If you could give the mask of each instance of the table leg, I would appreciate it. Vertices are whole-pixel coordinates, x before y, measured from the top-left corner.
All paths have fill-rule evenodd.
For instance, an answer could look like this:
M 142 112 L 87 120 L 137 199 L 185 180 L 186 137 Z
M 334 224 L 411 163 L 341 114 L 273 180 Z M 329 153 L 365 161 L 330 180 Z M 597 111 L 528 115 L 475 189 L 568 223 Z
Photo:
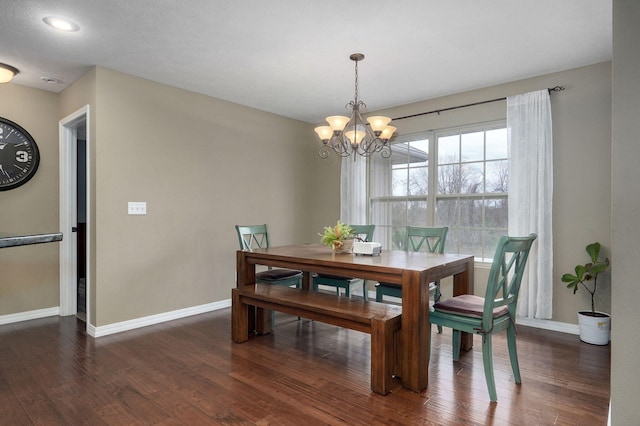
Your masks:
M 474 294 L 474 261 L 471 257 L 466 263 L 466 267 L 464 271 L 454 275 L 453 280 L 453 296 L 465 294 Z M 465 351 L 471 350 L 473 346 L 473 334 L 467 333 L 462 333 L 461 349 Z
M 303 271 L 302 288 L 302 290 L 309 291 L 311 290 L 311 273 L 307 271 Z
M 401 344 L 399 348 L 399 354 L 402 383 L 404 387 L 419 393 L 428 386 L 428 373 L 430 328 L 428 315 L 429 311 L 429 288 L 426 274 L 413 271 L 402 271 L 402 317 Z
M 256 277 L 256 273 L 255 264 L 249 264 L 246 260 L 245 256 L 245 252 L 241 251 L 237 251 L 236 265 L 237 281 L 237 287 L 240 288 L 246 286 L 255 286 Z
M 249 307 L 247 314 L 248 318 L 247 325 L 249 334 L 255 330 L 259 334 L 267 334 L 272 331 L 271 322 L 271 311 L 261 308 Z M 237 287 L 251 286 L 255 287 L 256 279 L 256 265 L 247 262 L 244 251 L 237 251 L 237 264 L 236 268 L 237 274 Z
M 237 290 L 233 288 L 232 293 L 232 342 L 241 343 L 248 340 L 249 324 L 248 325 L 249 313 L 249 306 L 241 303 L 240 301 L 240 297 Z

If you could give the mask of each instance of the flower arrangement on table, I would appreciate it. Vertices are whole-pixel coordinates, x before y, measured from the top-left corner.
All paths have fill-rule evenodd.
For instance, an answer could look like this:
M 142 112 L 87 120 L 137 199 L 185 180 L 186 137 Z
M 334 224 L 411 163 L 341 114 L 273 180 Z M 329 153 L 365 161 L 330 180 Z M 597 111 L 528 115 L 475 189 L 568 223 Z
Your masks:
M 350 240 L 352 241 L 356 236 L 354 230 L 348 225 L 343 224 L 338 220 L 336 225 L 332 227 L 324 227 L 324 234 L 317 234 L 322 237 L 321 239 L 321 243 L 331 247 L 334 251 L 339 252 L 345 251 L 345 241 Z

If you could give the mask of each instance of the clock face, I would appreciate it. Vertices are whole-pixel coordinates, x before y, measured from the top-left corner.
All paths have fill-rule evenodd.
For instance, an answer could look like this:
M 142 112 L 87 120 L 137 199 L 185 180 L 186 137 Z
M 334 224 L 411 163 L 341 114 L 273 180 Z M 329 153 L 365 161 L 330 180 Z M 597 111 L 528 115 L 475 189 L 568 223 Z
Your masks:
M 0 116 L 0 191 L 12 189 L 22 185 L 32 178 L 37 170 L 39 163 L 39 151 L 34 139 L 27 131 L 17 124 Z

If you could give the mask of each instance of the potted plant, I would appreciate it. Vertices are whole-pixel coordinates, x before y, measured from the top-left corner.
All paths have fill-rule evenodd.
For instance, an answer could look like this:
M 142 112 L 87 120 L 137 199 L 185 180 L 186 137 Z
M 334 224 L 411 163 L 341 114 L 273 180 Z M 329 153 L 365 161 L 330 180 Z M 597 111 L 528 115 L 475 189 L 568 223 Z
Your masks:
M 599 345 L 607 345 L 609 341 L 611 315 L 595 310 L 595 296 L 598 286 L 598 276 L 609 269 L 609 258 L 603 260 L 599 259 L 599 254 L 601 246 L 599 242 L 595 242 L 586 246 L 586 251 L 589 256 L 591 261 L 585 264 L 580 264 L 575 267 L 575 274 L 571 273 L 567 273 L 562 276 L 562 281 L 567 283 L 567 288 L 573 289 L 574 295 L 581 286 L 591 294 L 591 310 L 578 311 L 578 317 L 581 340 L 588 343 Z
M 355 231 L 349 226 L 337 221 L 336 225 L 332 227 L 324 227 L 324 234 L 319 234 L 321 237 L 321 243 L 331 247 L 336 253 L 351 252 L 354 238 L 355 238 Z

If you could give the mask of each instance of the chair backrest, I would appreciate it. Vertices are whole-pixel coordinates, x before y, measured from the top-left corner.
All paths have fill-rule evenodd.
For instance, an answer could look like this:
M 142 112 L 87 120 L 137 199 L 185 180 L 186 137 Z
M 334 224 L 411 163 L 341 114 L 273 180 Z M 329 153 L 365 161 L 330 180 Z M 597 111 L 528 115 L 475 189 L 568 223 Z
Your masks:
M 237 225 L 235 226 L 239 241 L 240 249 L 246 251 L 250 251 L 255 248 L 269 248 L 269 236 L 267 226 L 268 225 L 265 224 L 261 225 L 255 225 L 245 226 Z
M 371 242 L 373 238 L 373 234 L 375 229 L 375 225 L 349 225 L 354 231 L 357 237 L 366 242 Z
M 515 322 L 515 311 L 521 282 L 531 246 L 536 238 L 537 234 L 531 234 L 526 237 L 513 237 L 503 236 L 499 241 L 492 264 L 486 288 L 482 327 L 485 332 L 490 332 L 493 326 L 493 309 L 499 307 L 507 305 L 511 317 Z
M 419 227 L 407 226 L 406 230 L 405 247 L 405 251 L 413 251 L 417 252 L 421 251 L 427 251 L 431 253 L 444 253 L 446 238 L 448 231 L 448 227 L 440 227 L 436 228 L 432 227 Z

